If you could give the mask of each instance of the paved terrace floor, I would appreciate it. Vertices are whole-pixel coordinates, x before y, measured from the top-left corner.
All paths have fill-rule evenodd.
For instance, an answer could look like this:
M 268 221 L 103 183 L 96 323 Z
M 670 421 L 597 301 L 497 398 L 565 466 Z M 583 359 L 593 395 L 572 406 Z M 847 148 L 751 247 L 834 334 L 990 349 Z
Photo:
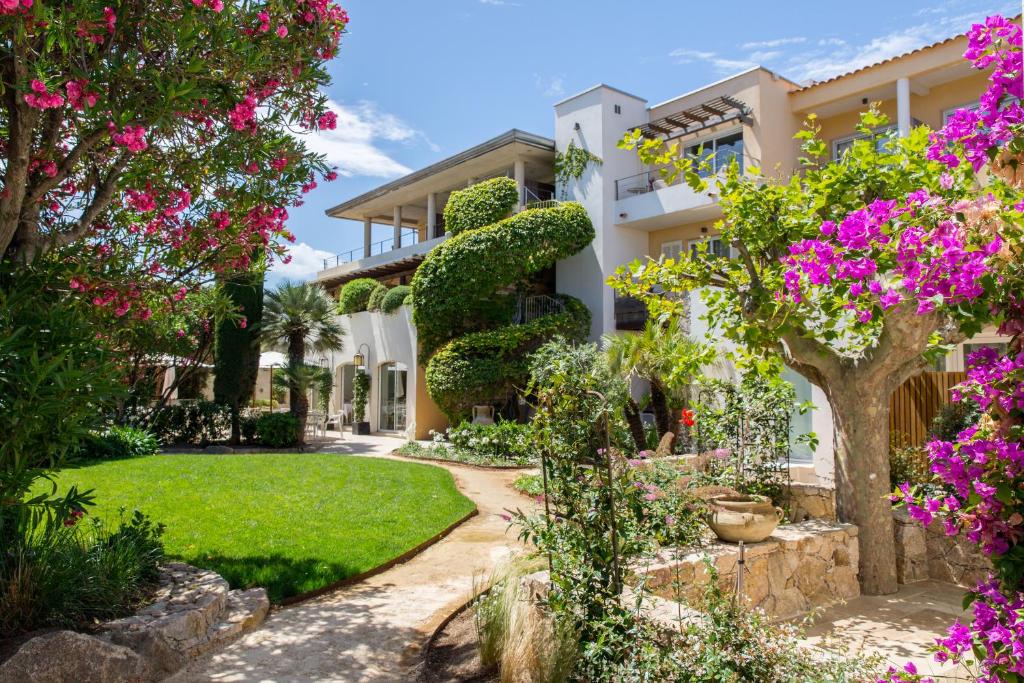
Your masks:
M 297 683 L 316 682 L 377 683 L 415 680 L 421 646 L 442 620 L 472 597 L 473 585 L 520 547 L 502 516 L 505 510 L 530 506 L 530 502 L 509 487 L 519 473 L 440 464 L 453 473 L 460 490 L 478 505 L 479 514 L 455 530 L 452 534 L 409 561 L 358 584 L 298 605 L 274 610 L 262 626 L 225 649 L 202 658 L 171 679 L 175 683 L 207 681 Z M 921 673 L 944 674 L 944 681 L 966 680 L 936 666 L 927 648 L 961 613 L 962 590 L 948 584 L 925 582 L 903 587 L 895 596 L 861 597 L 823 611 L 807 634 L 811 643 L 818 644 L 829 631 L 854 654 L 861 652 L 879 653 L 893 665 L 914 661 Z M 403 441 L 394 437 L 338 435 L 331 433 L 311 451 L 387 458 Z

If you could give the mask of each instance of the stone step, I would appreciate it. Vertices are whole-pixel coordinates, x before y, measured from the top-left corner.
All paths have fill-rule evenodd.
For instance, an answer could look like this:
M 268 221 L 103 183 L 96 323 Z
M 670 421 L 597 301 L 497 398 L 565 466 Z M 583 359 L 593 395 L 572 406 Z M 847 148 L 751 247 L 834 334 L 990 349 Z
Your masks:
M 201 637 L 185 644 L 185 655 L 190 659 L 194 658 L 225 645 L 261 624 L 269 612 L 269 600 L 265 589 L 256 588 L 247 590 L 233 590 L 228 594 L 226 608 L 217 622 L 211 625 Z

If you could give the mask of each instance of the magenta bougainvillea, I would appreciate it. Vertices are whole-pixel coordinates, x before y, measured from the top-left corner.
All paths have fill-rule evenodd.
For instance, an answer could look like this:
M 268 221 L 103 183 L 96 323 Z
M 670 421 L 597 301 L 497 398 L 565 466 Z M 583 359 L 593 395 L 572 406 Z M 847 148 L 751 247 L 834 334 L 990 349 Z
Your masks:
M 966 299 L 985 296 L 1003 332 L 1014 335 L 1006 355 L 989 348 L 977 351 L 967 359 L 967 379 L 952 391 L 953 401 L 975 401 L 983 412 L 977 424 L 959 433 L 954 441 L 934 440 L 926 446 L 932 473 L 943 491 L 939 495 L 905 483 L 894 492 L 893 501 L 905 505 L 910 515 L 926 526 L 939 519 L 948 535 L 960 534 L 980 547 L 993 562 L 994 574 L 970 593 L 970 623 L 956 622 L 936 644 L 936 661 L 963 664 L 983 683 L 1020 680 L 1024 675 L 1024 454 L 1024 358 L 1019 336 L 1024 326 L 1020 297 L 1021 288 L 1019 227 L 1024 177 L 1018 170 L 1024 148 L 1024 112 L 1018 100 L 1024 95 L 1021 26 L 998 15 L 970 28 L 966 56 L 976 68 L 991 68 L 989 85 L 976 108 L 957 111 L 943 129 L 932 134 L 927 156 L 954 171 L 966 166 L 975 174 L 988 170 L 973 217 L 983 216 L 972 255 L 957 252 L 955 266 L 943 254 L 941 263 L 966 271 L 957 274 L 937 273 L 927 278 L 938 291 Z M 883 681 L 931 681 L 911 667 L 890 670 Z M 978 286 L 997 258 L 1009 264 L 983 286 Z M 963 207 L 951 205 L 951 216 L 964 216 Z

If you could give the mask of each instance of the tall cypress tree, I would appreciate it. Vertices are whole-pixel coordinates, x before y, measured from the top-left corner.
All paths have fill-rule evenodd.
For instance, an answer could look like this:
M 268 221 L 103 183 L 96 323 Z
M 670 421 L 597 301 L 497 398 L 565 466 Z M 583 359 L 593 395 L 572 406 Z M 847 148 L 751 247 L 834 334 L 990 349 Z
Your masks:
M 221 283 L 225 294 L 244 318 L 245 323 L 230 319 L 221 320 L 216 329 L 214 400 L 231 407 L 231 444 L 238 444 L 240 440 L 240 409 L 252 396 L 258 376 L 260 351 L 260 331 L 263 313 L 264 274 L 262 268 L 225 277 Z

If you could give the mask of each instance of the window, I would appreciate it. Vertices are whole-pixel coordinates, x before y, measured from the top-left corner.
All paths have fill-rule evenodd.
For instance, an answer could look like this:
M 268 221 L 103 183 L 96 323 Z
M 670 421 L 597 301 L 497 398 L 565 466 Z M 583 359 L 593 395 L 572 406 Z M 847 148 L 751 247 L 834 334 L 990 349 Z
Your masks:
M 942 111 L 942 122 L 944 127 L 947 123 L 955 111 L 962 109 L 973 111 L 979 109 L 980 105 L 979 101 L 974 101 Z M 1000 103 L 1002 107 L 1014 102 L 1019 102 L 1018 98 L 1011 96 L 1004 96 Z
M 380 406 L 378 430 L 383 431 L 404 431 L 406 427 L 407 367 L 401 363 L 389 362 L 380 366 Z
M 622 113 L 621 106 L 622 105 L 616 104 L 614 106 L 614 113 L 616 114 L 620 114 Z
M 675 240 L 661 243 L 661 255 L 663 259 L 670 259 L 677 260 L 681 254 L 683 249 L 683 245 L 682 240 Z
M 731 249 L 718 237 L 706 237 L 689 241 L 689 247 L 691 254 L 696 254 L 699 246 L 703 242 L 708 242 L 707 250 L 709 255 L 721 258 L 732 258 Z
M 866 139 L 870 136 L 861 133 L 852 135 L 837 139 L 833 141 L 833 158 L 837 160 L 850 149 L 857 140 Z M 878 136 L 876 139 L 876 150 L 880 152 L 885 152 L 887 147 L 896 134 L 897 128 L 894 124 L 874 130 L 873 134 Z
M 728 167 L 732 160 L 736 159 L 741 173 L 743 169 L 743 136 L 742 131 L 732 133 L 702 141 L 684 148 L 686 156 L 701 161 L 708 160 L 711 168 L 699 170 L 702 176 L 716 173 Z

